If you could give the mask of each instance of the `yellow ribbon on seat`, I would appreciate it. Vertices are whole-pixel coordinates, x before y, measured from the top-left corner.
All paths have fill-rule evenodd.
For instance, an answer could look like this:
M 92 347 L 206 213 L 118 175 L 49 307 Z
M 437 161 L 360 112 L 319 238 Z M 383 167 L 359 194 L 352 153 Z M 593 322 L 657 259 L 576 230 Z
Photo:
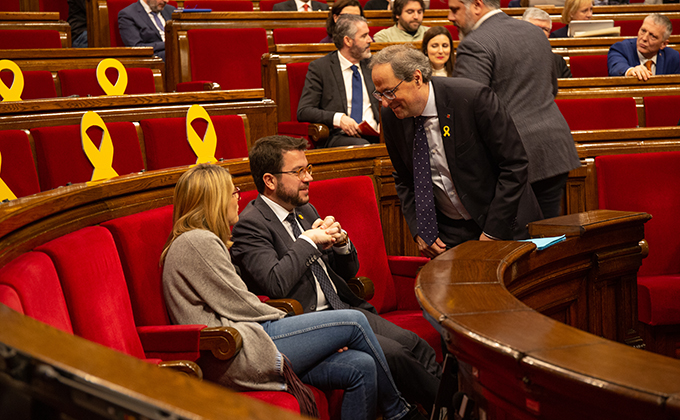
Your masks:
M 210 117 L 206 110 L 200 105 L 194 104 L 190 108 L 187 113 L 186 121 L 187 137 L 189 144 L 197 157 L 196 164 L 205 163 L 212 163 L 218 161 L 215 157 L 217 142 L 216 132 L 214 126 Z M 208 125 L 203 139 L 200 138 L 191 124 L 194 120 L 202 118 L 207 121 Z
M 98 65 L 96 71 L 97 80 L 100 86 L 108 96 L 115 95 L 124 95 L 128 83 L 128 79 L 126 69 L 118 59 L 108 58 L 101 61 Z M 115 68 L 118 72 L 118 77 L 115 84 L 112 84 L 106 76 L 106 70 L 110 68 Z
M 88 111 L 83 116 L 81 122 L 81 137 L 83 150 L 94 168 L 91 181 L 98 181 L 107 179 L 118 176 L 117 172 L 112 167 L 114 151 L 111 137 L 106 126 L 100 116 L 96 113 L 92 111 Z M 99 148 L 96 147 L 86 132 L 92 126 L 100 127 L 103 131 L 101 143 Z
M 2 178 L 0 178 L 0 201 L 4 201 L 6 199 L 13 200 L 17 198 L 16 196 L 6 184 Z M 0 168 L 2 161 L 2 157 L 0 153 Z
M 21 94 L 23 93 L 24 85 L 24 79 L 22 71 L 17 64 L 10 60 L 4 59 L 0 61 L 0 71 L 5 70 L 9 70 L 13 73 L 14 79 L 10 87 L 6 86 L 0 78 L 0 96 L 2 97 L 2 101 L 21 101 Z

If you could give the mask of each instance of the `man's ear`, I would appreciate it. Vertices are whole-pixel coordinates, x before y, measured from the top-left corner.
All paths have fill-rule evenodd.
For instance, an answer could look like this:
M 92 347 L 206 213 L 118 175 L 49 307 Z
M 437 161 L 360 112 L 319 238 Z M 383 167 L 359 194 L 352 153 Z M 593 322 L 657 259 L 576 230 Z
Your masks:
M 275 175 L 269 173 L 265 173 L 263 176 L 263 180 L 265 185 L 265 190 L 268 191 L 275 191 L 276 189 L 277 184 L 277 180 Z
M 420 86 L 423 82 L 423 79 L 422 74 L 420 70 L 416 70 L 414 73 L 413 78 L 415 81 L 416 82 L 416 86 Z
M 486 6 L 483 1 L 484 0 L 474 0 L 474 2 L 470 5 L 470 9 L 469 9 L 477 18 L 481 12 Z
M 343 39 L 343 43 L 346 47 L 350 47 L 352 46 L 351 42 L 354 41 L 349 36 L 345 36 Z
M 667 47 L 669 43 L 669 39 L 668 39 L 664 41 L 661 45 L 659 49 L 660 50 L 662 50 Z

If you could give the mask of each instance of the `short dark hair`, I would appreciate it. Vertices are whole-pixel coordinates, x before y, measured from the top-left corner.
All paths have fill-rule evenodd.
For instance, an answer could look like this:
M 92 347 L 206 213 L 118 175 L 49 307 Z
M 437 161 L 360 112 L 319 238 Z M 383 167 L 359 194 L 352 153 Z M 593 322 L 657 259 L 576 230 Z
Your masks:
M 307 140 L 303 138 L 297 138 L 279 135 L 275 135 L 259 138 L 249 152 L 249 161 L 251 173 L 258 192 L 261 194 L 264 193 L 265 187 L 263 178 L 264 174 L 280 172 L 283 166 L 283 154 L 285 151 L 306 150 L 308 146 Z
M 425 12 L 425 6 L 423 0 L 394 0 L 392 13 L 393 19 L 396 23 L 398 21 L 398 17 L 402 14 L 404 8 L 408 3 L 413 1 L 418 2 Z
M 344 45 L 344 37 L 347 36 L 353 40 L 358 30 L 357 25 L 358 22 L 364 22 L 368 24 L 367 20 L 363 16 L 347 14 L 344 14 L 339 16 L 332 36 L 334 44 L 339 51 Z
M 358 0 L 339 0 L 334 2 L 327 19 L 326 26 L 328 36 L 332 39 L 334 31 L 336 24 L 334 16 L 340 16 L 343 9 L 349 6 L 359 7 L 360 12 L 361 16 L 364 16 L 363 8 Z

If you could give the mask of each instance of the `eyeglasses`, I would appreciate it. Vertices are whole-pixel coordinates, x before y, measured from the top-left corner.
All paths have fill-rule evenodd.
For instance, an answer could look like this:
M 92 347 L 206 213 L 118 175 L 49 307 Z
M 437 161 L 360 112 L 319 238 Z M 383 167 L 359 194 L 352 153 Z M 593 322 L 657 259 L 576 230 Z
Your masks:
M 406 79 L 402 79 L 393 89 L 387 90 L 381 93 L 376 90 L 373 91 L 373 96 L 379 101 L 380 101 L 384 98 L 389 101 L 391 101 L 395 99 L 396 98 L 395 94 L 399 87 L 405 80 Z
M 287 174 L 296 175 L 299 180 L 303 181 L 306 174 L 307 174 L 311 176 L 313 172 L 313 169 L 312 164 L 307 165 L 309 166 L 298 168 L 300 169 L 289 171 L 275 172 L 271 174 Z
M 234 187 L 234 191 L 232 193 L 232 197 L 233 197 L 238 201 L 240 201 L 241 197 L 240 195 L 240 191 L 241 191 L 239 187 Z

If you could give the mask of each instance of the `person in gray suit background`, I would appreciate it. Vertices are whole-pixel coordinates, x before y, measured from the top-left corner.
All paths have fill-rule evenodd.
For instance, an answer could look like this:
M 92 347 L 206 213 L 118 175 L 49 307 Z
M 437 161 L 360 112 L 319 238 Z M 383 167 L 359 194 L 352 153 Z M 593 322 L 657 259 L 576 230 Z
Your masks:
M 275 4 L 273 7 L 273 11 L 320 11 L 329 10 L 329 6 L 325 3 L 313 0 L 305 0 L 307 1 L 299 0 L 288 0 L 283 2 Z M 305 8 L 304 6 L 308 6 Z
M 580 166 L 580 162 L 569 127 L 554 101 L 558 87 L 553 55 L 548 39 L 539 28 L 527 22 L 511 18 L 500 10 L 500 0 L 449 0 L 449 20 L 456 25 L 464 37 L 458 46 L 454 76 L 463 77 L 477 81 L 492 88 L 509 112 L 519 132 L 529 159 L 529 179 L 544 216 L 548 218 L 561 215 L 561 200 L 569 171 Z
M 150 46 L 154 48 L 154 54 L 165 60 L 165 23 L 171 19 L 175 7 L 167 4 L 167 0 L 140 0 L 121 10 L 118 15 L 118 24 L 121 37 L 124 44 L 129 47 Z

